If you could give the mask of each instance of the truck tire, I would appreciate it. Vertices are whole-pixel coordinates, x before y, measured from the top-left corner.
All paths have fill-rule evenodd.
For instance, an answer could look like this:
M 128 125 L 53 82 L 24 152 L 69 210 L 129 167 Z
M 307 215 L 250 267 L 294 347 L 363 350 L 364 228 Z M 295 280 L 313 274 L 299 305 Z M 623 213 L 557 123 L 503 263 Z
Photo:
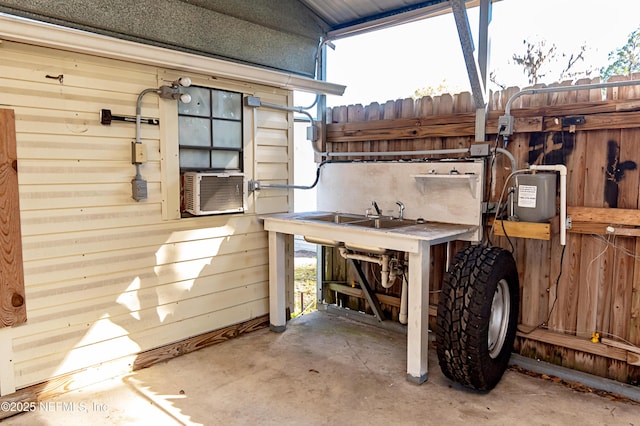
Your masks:
M 444 279 L 437 310 L 436 344 L 440 367 L 445 376 L 467 387 L 484 391 L 493 390 L 507 368 L 515 337 L 518 317 L 519 301 L 519 282 L 515 261 L 510 252 L 498 247 L 469 246 L 456 254 Z

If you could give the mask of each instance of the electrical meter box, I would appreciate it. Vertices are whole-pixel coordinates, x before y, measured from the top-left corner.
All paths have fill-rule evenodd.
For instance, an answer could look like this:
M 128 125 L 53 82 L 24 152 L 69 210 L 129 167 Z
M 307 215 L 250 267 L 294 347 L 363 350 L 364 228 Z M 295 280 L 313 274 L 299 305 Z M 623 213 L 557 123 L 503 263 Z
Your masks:
M 516 191 L 515 195 L 514 210 L 515 215 L 520 221 L 529 222 L 546 222 L 550 219 L 556 216 L 556 173 L 543 173 L 539 172 L 534 174 L 519 174 L 515 176 Z

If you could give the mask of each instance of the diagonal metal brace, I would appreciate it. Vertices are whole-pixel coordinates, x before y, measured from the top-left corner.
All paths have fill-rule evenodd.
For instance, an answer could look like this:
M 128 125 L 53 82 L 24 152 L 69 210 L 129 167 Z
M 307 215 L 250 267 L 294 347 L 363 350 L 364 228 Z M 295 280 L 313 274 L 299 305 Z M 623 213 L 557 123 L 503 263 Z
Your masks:
M 486 101 L 486 94 L 485 85 L 482 81 L 482 76 L 478 62 L 474 56 L 475 49 L 472 35 L 464 0 L 451 0 L 450 2 L 456 25 L 468 74 L 472 91 L 474 102 L 477 109 L 484 108 Z
M 380 304 L 375 294 L 370 287 L 367 279 L 362 270 L 361 265 L 359 260 L 349 259 L 356 272 L 358 276 L 359 283 L 364 294 L 366 299 L 378 320 L 383 322 L 385 319 Z

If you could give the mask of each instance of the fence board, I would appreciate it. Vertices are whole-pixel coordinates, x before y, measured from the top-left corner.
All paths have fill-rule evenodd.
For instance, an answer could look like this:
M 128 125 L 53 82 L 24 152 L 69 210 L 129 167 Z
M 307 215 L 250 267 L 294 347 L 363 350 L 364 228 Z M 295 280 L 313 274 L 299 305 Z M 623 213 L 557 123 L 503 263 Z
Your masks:
M 627 382 L 640 380 L 640 370 L 629 356 L 610 359 L 611 351 L 582 351 L 589 346 L 564 345 L 562 336 L 571 335 L 575 341 L 585 341 L 594 331 L 640 345 L 640 258 L 640 244 L 632 227 L 640 225 L 640 170 L 637 163 L 640 157 L 640 87 L 623 87 L 607 91 L 605 98 L 600 89 L 568 91 L 521 96 L 513 102 L 511 112 L 515 119 L 515 133 L 509 137 L 507 148 L 522 168 L 527 164 L 565 164 L 567 168 L 569 214 L 580 232 L 568 234 L 564 254 L 557 235 L 552 235 L 550 241 L 536 241 L 519 238 L 491 236 L 493 244 L 513 250 L 521 283 L 521 324 L 536 326 L 548 320 L 548 333 L 559 336 L 552 343 L 529 338 L 525 334 L 518 338 L 517 351 L 562 365 Z M 468 93 L 392 101 L 366 107 L 365 119 L 361 122 L 334 119 L 327 132 L 328 143 L 341 151 L 362 142 L 369 143 L 372 151 L 418 150 L 469 147 L 474 140 L 475 108 Z M 499 156 L 493 161 L 488 161 L 486 200 L 497 201 L 508 177 L 513 171 L 509 163 Z M 502 138 L 496 138 L 497 122 L 508 99 L 521 89 L 513 87 L 494 94 L 490 100 L 486 131 L 489 143 L 501 146 Z M 442 272 L 438 267 L 446 259 L 445 247 L 434 247 L 432 253 L 432 277 L 435 289 L 439 288 Z M 587 122 L 574 128 L 562 127 L 561 117 L 584 114 Z M 605 228 L 612 223 L 622 232 L 607 237 Z M 598 79 L 584 79 L 577 84 L 597 83 Z M 566 81 L 551 86 L 568 86 L 572 82 Z M 397 293 L 393 287 L 388 294 Z
M 634 270 L 632 282 L 632 291 L 630 303 L 631 309 L 630 315 L 629 334 L 629 339 L 630 343 L 640 346 L 640 257 L 638 257 L 638 253 L 640 253 L 640 239 L 636 238 L 635 245 Z

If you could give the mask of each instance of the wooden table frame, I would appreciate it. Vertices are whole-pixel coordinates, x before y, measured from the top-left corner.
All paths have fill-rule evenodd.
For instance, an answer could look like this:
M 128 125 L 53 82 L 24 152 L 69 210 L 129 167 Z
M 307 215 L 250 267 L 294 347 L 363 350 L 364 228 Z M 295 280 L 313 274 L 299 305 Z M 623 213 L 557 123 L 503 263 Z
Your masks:
M 430 246 L 461 239 L 478 230 L 475 226 L 452 224 L 424 224 L 401 228 L 378 230 L 328 223 L 321 223 L 295 213 L 264 216 L 265 230 L 269 231 L 269 286 L 270 308 L 270 330 L 277 332 L 284 332 L 286 328 L 285 267 L 285 234 L 303 235 L 401 251 L 409 253 L 407 347 L 407 380 L 421 385 L 428 377 L 428 328 L 430 253 Z

